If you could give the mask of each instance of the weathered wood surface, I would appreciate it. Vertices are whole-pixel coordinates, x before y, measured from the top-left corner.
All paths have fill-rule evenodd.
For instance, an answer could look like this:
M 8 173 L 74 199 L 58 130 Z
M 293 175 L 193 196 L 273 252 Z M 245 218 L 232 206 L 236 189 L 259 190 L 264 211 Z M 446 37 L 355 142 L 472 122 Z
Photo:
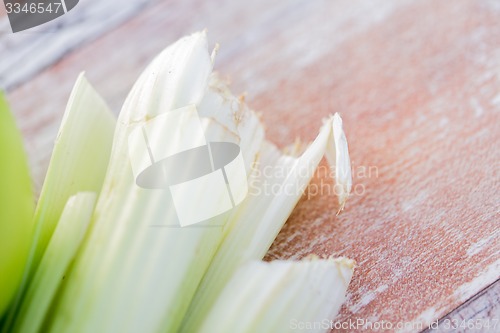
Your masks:
M 447 315 L 436 323 L 431 324 L 431 326 L 425 333 L 452 333 L 479 332 L 500 332 L 500 280 L 497 281 L 451 313 Z
M 1 56 L 0 69 L 0 88 L 7 90 L 12 88 L 33 76 L 46 67 L 58 60 L 68 52 L 85 42 L 97 37 L 118 25 L 140 10 L 144 6 L 151 2 L 151 0 L 136 0 L 132 1 L 110 0 L 101 1 L 81 0 L 75 9 L 48 23 L 31 29 L 13 34 L 3 4 L 0 5 L 0 52 Z
M 300 258 L 310 253 L 342 255 L 355 259 L 359 263 L 338 322 L 360 319 L 396 323 L 411 322 L 426 325 L 450 312 L 497 279 L 500 274 L 499 188 L 500 56 L 500 7 L 496 1 L 396 1 L 378 0 L 369 2 L 335 1 L 255 1 L 250 4 L 222 1 L 161 2 L 148 7 L 116 29 L 68 54 L 56 64 L 10 92 L 9 97 L 26 140 L 36 184 L 40 187 L 67 97 L 78 72 L 83 70 L 116 112 L 139 73 L 158 51 L 181 36 L 192 31 L 207 28 L 212 41 L 222 44 L 215 68 L 231 78 L 235 92 L 247 91 L 250 105 L 262 112 L 270 137 L 282 147 L 299 136 L 306 140 L 312 139 L 325 116 L 335 111 L 342 114 L 353 161 L 356 190 L 343 213 L 335 216 L 338 207 L 332 195 L 313 195 L 313 189 L 301 201 L 266 258 Z M 328 181 L 318 175 L 312 185 Z M 415 327 L 406 331 L 420 331 Z

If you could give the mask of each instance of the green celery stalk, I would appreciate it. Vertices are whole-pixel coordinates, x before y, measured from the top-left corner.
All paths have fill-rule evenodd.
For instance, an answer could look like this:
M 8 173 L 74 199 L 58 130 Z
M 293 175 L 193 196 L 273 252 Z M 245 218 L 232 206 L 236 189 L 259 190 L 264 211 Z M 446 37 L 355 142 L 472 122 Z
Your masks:
M 13 332 L 32 333 L 36 333 L 40 331 L 41 326 L 58 288 L 62 281 L 70 263 L 73 259 L 87 230 L 93 212 L 96 199 L 96 194 L 91 192 L 81 192 L 74 196 L 70 197 L 64 209 L 59 222 L 53 234 L 41 261 L 23 299 L 19 314 L 15 322 L 15 326 Z
M 22 275 L 28 256 L 33 230 L 33 223 L 32 219 L 34 206 L 34 200 L 31 181 L 28 168 L 27 160 L 23 146 L 21 135 L 16 127 L 14 118 L 9 111 L 7 104 L 2 93 L 0 91 L 0 254 L 0 319 L 14 297 L 16 291 L 20 285 Z
M 109 160 L 116 119 L 104 101 L 88 82 L 82 72 L 78 78 L 71 93 L 55 144 L 51 159 L 35 214 L 35 222 L 40 231 L 33 263 L 35 268 L 40 260 L 60 217 L 65 205 L 69 198 L 79 192 L 89 191 L 99 193 L 103 183 Z
M 88 237 L 84 241 L 60 294 L 48 327 L 48 332 L 176 332 L 193 294 L 210 261 L 222 234 L 221 227 L 214 226 L 210 227 L 176 228 L 168 224 L 176 220 L 176 212 L 170 201 L 168 191 L 145 189 L 137 186 L 132 171 L 129 153 L 128 140 L 131 130 L 158 115 L 184 106 L 196 104 L 203 96 L 212 67 L 212 60 L 207 49 L 207 42 L 205 33 L 199 33 L 182 39 L 166 49 L 149 65 L 138 80 L 127 98 L 120 114 L 114 139 L 109 168 L 95 211 Z M 214 224 L 220 224 L 226 217 L 214 217 Z M 161 141 L 166 147 L 177 143 Z
M 101 189 L 103 181 L 108 165 L 116 119 L 103 100 L 88 82 L 82 72 L 78 78 L 71 93 L 56 140 L 48 170 L 36 208 L 32 223 L 35 229 L 30 239 L 31 245 L 26 266 L 22 280 L 21 287 L 17 293 L 14 304 L 10 310 L 3 328 L 4 333 L 11 331 L 24 295 L 28 287 L 60 218 L 65 205 L 69 198 L 77 193 L 87 191 L 99 193 Z

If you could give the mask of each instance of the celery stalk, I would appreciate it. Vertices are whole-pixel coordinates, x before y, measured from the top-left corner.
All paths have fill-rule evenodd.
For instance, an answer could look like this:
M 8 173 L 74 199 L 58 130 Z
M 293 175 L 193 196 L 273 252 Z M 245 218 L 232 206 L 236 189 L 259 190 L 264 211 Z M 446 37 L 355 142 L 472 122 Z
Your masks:
M 210 261 L 222 234 L 219 225 L 226 217 L 217 217 L 208 222 L 214 226 L 186 228 L 177 228 L 171 225 L 177 218 L 168 191 L 144 189 L 136 185 L 132 172 L 128 146 L 128 138 L 132 130 L 154 117 L 187 105 L 196 105 L 203 96 L 212 67 L 212 60 L 207 50 L 207 41 L 204 32 L 180 40 L 162 52 L 143 73 L 134 86 L 120 113 L 108 170 L 96 208 L 92 227 L 77 256 L 72 270 L 67 279 L 55 308 L 54 316 L 48 327 L 50 332 L 175 332 L 180 323 L 195 290 Z M 155 143 L 175 146 L 175 142 L 161 141 Z M 197 200 L 187 196 L 184 200 Z
M 15 121 L 9 110 L 2 93 L 0 93 L 0 225 L 0 319 L 10 302 L 19 286 L 29 251 L 33 228 L 32 218 L 34 206 L 34 201 L 30 176 L 21 136 L 15 125 Z
M 239 268 L 224 288 L 197 333 L 219 333 L 292 332 L 307 330 L 311 332 L 330 332 L 331 322 L 335 317 L 343 303 L 348 285 L 353 273 L 354 261 L 343 258 L 322 260 L 315 258 L 310 258 L 300 261 L 250 262 Z
M 40 197 L 35 213 L 35 223 L 40 230 L 35 257 L 33 263 L 35 267 L 41 258 L 69 197 L 79 192 L 88 191 L 99 193 L 103 182 L 109 159 L 116 120 L 104 101 L 87 81 L 82 72 L 78 78 L 71 93 L 55 144 L 53 152 Z
M 57 137 L 45 180 L 33 219 L 34 231 L 31 239 L 31 246 L 25 271 L 23 275 L 22 283 L 3 329 L 3 332 L 10 332 L 14 320 L 19 310 L 20 303 L 29 285 L 31 279 L 42 257 L 46 247 L 59 220 L 65 205 L 69 198 L 79 192 L 87 191 L 99 193 L 107 167 L 116 119 L 102 99 L 88 82 L 82 72 L 77 79 L 68 102 Z
M 242 265 L 249 261 L 262 259 L 303 193 L 326 150 L 331 149 L 334 138 L 332 133 L 334 117 L 330 117 L 323 126 L 318 136 L 300 157 L 296 158 L 284 155 L 268 142 L 264 142 L 260 152 L 259 170 L 250 182 L 258 184 L 268 184 L 267 189 L 263 188 L 255 195 L 250 195 L 237 210 L 232 220 L 228 224 L 228 231 L 217 251 L 212 262 L 199 287 L 184 320 L 181 332 L 195 332 L 213 305 L 219 294 L 233 273 Z M 278 177 L 269 169 L 278 172 L 282 170 L 287 170 L 283 177 Z M 280 189 L 274 194 L 273 188 Z M 330 161 L 334 166 L 337 161 Z
M 338 135 L 335 117 L 328 119 L 316 139 L 299 158 L 284 155 L 264 139 L 263 129 L 256 114 L 248 109 L 241 98 L 237 99 L 211 74 L 215 54 L 208 54 L 205 32 L 183 38 L 164 50 L 143 72 L 127 97 L 119 117 L 107 171 L 88 234 L 78 252 L 64 284 L 60 287 L 49 318 L 43 327 L 51 332 L 178 332 L 184 318 L 183 332 L 192 333 L 203 323 L 225 284 L 240 267 L 250 261 L 262 258 L 301 196 L 325 152 L 331 164 L 338 166 L 347 156 L 347 146 L 337 145 Z M 199 133 L 187 119 L 194 113 L 198 113 L 205 138 L 210 142 L 229 142 L 239 144 L 248 181 L 257 183 L 258 193 L 249 193 L 242 203 L 231 211 L 211 218 L 199 225 L 181 228 L 171 192 L 162 188 L 143 188 L 136 177 L 137 171 L 157 163 L 157 152 L 177 152 L 184 146 L 186 137 L 200 143 Z M 186 192 L 177 192 L 176 200 L 186 207 L 203 211 L 220 204 L 224 198 L 209 185 Z M 161 169 L 163 179 L 187 179 L 198 166 L 187 159 L 181 168 Z M 282 178 L 262 172 L 264 167 L 288 170 Z M 258 182 L 266 182 L 280 189 L 279 193 L 270 193 Z M 153 135 L 146 135 L 146 127 L 156 120 L 160 120 Z M 343 184 L 350 180 L 348 175 L 342 178 L 336 177 L 338 183 Z M 341 202 L 345 202 L 350 188 L 346 185 Z M 183 120 L 174 123 L 164 120 L 172 116 Z
M 70 197 L 63 211 L 59 222 L 51 238 L 46 250 L 26 293 L 23 299 L 19 314 L 16 320 L 13 332 L 31 333 L 35 333 L 39 332 L 46 314 L 59 286 L 62 281 L 70 263 L 78 249 L 88 227 L 93 211 L 96 198 L 96 194 L 91 192 L 81 192 L 74 196 Z

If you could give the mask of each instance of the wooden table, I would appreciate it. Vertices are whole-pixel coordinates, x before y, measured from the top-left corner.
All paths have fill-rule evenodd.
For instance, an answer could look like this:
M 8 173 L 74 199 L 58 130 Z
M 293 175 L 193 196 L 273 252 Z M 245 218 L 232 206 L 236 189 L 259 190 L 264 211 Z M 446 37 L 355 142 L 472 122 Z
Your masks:
M 348 256 L 359 263 L 338 319 L 340 323 L 362 319 L 373 322 L 390 322 L 395 332 L 397 323 L 414 323 L 399 331 L 419 332 L 439 318 L 486 322 L 500 319 L 500 235 L 499 200 L 500 174 L 500 2 L 493 0 L 472 1 L 400 0 L 354 1 L 350 0 L 216 1 L 172 1 L 144 0 L 127 3 L 119 0 L 92 1 L 82 0 L 73 11 L 33 32 L 10 33 L 3 7 L 0 13 L 0 84 L 5 89 L 25 138 L 36 188 L 40 189 L 66 101 L 78 73 L 84 69 L 89 79 L 117 113 L 134 80 L 156 53 L 181 36 L 207 27 L 211 43 L 219 42 L 221 46 L 216 65 L 218 71 L 231 78 L 234 92 L 247 92 L 247 99 L 253 108 L 262 112 L 268 135 L 280 146 L 285 146 L 298 136 L 305 140 L 312 139 L 320 126 L 322 118 L 333 112 L 341 113 L 349 143 L 355 176 L 353 193 L 344 212 L 336 217 L 337 204 L 331 195 L 310 195 L 303 197 L 265 259 L 301 258 L 311 253 Z M 446 330 L 442 324 L 438 331 L 482 331 L 464 329 Z M 319 174 L 312 182 L 319 185 L 324 179 Z

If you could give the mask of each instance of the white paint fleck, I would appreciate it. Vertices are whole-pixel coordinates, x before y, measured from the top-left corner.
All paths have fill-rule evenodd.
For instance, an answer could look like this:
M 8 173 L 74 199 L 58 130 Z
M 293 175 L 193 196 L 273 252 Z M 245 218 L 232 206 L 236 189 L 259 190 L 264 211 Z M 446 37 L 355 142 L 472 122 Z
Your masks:
M 491 101 L 491 104 L 495 106 L 500 106 L 500 94 L 496 95 Z
M 472 244 L 471 245 L 468 249 L 466 253 L 470 257 L 480 252 L 483 248 L 489 244 L 487 243 L 496 243 L 491 241 L 496 238 L 500 235 L 500 229 L 495 229 L 492 234 Z
M 421 313 L 416 319 L 411 322 L 416 323 L 422 323 L 422 329 L 426 329 L 425 325 L 427 325 L 438 319 L 438 315 L 439 311 L 437 311 L 435 307 L 430 307 Z M 398 332 L 407 332 L 412 330 L 408 327 L 406 327 L 401 330 L 398 330 Z
M 442 117 L 444 118 L 441 118 L 439 122 L 439 126 L 442 128 L 446 127 L 449 123 L 449 119 L 446 117 Z
M 474 112 L 475 117 L 480 117 L 484 114 L 484 110 L 480 104 L 475 97 L 470 99 L 470 104 L 474 111 Z
M 429 308 L 423 312 L 422 312 L 418 318 L 418 319 L 423 321 L 428 322 L 432 321 L 436 319 L 436 314 L 437 312 L 435 308 L 433 307 L 431 307 Z
M 412 198 L 401 203 L 401 209 L 406 212 L 421 205 L 422 204 L 426 201 L 429 195 L 427 191 L 420 191 L 416 196 Z
M 472 281 L 465 283 L 456 289 L 454 293 L 455 297 L 462 301 L 462 302 L 468 299 L 474 295 L 486 286 L 487 286 L 494 282 L 498 277 L 498 273 L 500 270 L 500 258 L 497 261 L 489 265 L 487 269 L 476 276 Z
M 374 290 L 373 291 L 369 291 L 363 294 L 361 298 L 357 303 L 350 307 L 349 306 L 349 310 L 353 313 L 357 313 L 358 312 L 367 305 L 374 300 L 377 296 L 379 294 L 383 292 L 388 289 L 388 285 L 386 284 L 380 286 Z

